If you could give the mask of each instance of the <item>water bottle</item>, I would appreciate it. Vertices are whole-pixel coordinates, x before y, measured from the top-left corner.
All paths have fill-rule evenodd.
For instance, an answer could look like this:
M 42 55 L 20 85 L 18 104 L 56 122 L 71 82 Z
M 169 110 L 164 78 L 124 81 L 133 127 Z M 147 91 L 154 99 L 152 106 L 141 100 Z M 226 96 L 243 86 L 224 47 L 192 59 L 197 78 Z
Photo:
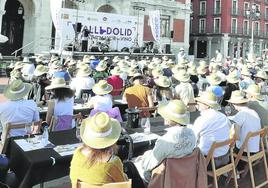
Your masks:
M 44 147 L 47 145 L 48 145 L 48 141 L 49 137 L 48 132 L 48 127 L 46 126 L 45 125 L 44 130 L 42 135 L 42 139 L 41 142 Z
M 146 119 L 144 131 L 145 134 L 150 134 L 151 130 L 150 131 L 151 127 L 150 122 L 150 118 L 149 117 L 147 118 Z

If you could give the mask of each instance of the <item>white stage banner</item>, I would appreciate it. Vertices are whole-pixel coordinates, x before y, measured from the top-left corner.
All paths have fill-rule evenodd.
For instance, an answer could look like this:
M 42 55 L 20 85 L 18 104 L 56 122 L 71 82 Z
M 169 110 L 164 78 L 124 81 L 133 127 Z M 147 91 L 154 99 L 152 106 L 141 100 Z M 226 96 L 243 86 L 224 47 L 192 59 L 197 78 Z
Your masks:
M 126 47 L 130 48 L 134 46 L 134 43 L 137 37 L 138 35 L 138 40 L 139 46 L 142 46 L 143 36 L 143 19 L 140 18 L 140 23 L 138 23 L 137 17 L 106 13 L 93 12 L 71 9 L 61 9 L 61 15 L 60 19 L 61 25 L 62 30 L 58 30 L 55 32 L 61 32 L 62 39 L 61 43 L 63 47 L 68 44 L 71 44 L 75 37 L 75 22 L 81 23 L 82 26 L 81 31 L 85 28 L 87 28 L 89 32 L 89 46 L 93 46 L 99 43 L 103 43 L 109 46 L 110 50 L 116 50 L 120 51 L 122 48 Z M 78 36 L 78 40 L 81 40 L 81 33 Z M 137 28 L 139 28 L 139 36 L 137 33 Z
M 160 42 L 160 23 L 161 25 L 160 21 L 161 23 L 160 18 L 160 11 L 158 10 L 154 10 L 156 11 L 149 11 L 149 21 L 152 33 L 152 34 L 154 38 L 157 42 Z

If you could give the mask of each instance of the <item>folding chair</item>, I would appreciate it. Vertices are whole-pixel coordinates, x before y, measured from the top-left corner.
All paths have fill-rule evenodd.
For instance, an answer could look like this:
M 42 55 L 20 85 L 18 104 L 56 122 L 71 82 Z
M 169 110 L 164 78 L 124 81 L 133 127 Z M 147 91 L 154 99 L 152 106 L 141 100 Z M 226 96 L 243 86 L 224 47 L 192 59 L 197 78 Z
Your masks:
M 250 173 L 251 183 L 253 188 L 257 188 L 265 186 L 267 183 L 268 185 L 268 173 L 266 156 L 264 147 L 264 143 L 263 143 L 268 131 L 268 128 L 264 128 L 259 131 L 253 132 L 249 132 L 246 137 L 238 153 L 239 154 L 234 153 L 235 158 L 235 166 L 237 166 L 240 160 L 247 162 L 248 164 L 245 168 L 245 169 L 242 176 L 245 176 L 247 173 L 249 168 Z M 264 162 L 264 167 L 266 178 L 266 180 L 258 185 L 256 187 L 253 171 L 254 162 L 260 161 L 262 158 Z M 260 136 L 260 151 L 252 155 L 250 153 L 248 150 L 248 140 L 256 136 Z M 231 178 L 231 174 L 230 173 L 227 179 L 227 182 L 229 182 Z M 243 153 L 246 149 L 247 155 L 248 156 L 243 156 Z
M 110 183 L 101 185 L 97 186 L 99 185 L 91 185 L 84 182 L 82 182 L 78 181 L 77 184 L 76 188 L 131 188 L 132 182 L 130 178 L 129 181 L 125 182 Z
M 57 131 L 56 128 L 58 121 L 58 117 L 56 116 L 52 116 L 50 124 L 48 130 L 50 131 L 48 132 Z M 72 115 L 71 120 L 75 120 L 75 122 L 82 120 L 82 115 L 81 113 L 77 113 L 79 114 Z M 66 125 L 67 128 L 68 126 L 71 127 L 71 125 Z M 72 122 L 73 121 L 69 122 L 72 123 Z
M 220 142 L 215 142 L 211 145 L 210 149 L 206 158 L 207 166 L 211 163 L 212 169 L 212 170 L 207 169 L 207 174 L 212 177 L 213 177 L 214 181 L 214 184 L 215 188 L 218 188 L 218 181 L 217 183 L 218 177 L 220 177 L 222 175 L 232 171 L 234 175 L 234 178 L 235 188 L 238 188 L 238 184 L 237 182 L 235 166 L 233 154 L 233 148 L 235 143 L 235 139 L 233 138 L 228 140 Z M 230 157 L 230 162 L 227 164 L 216 169 L 214 154 L 214 152 L 216 149 L 227 145 L 230 147 L 228 153 L 229 151 Z
M 10 132 L 11 130 L 20 129 L 24 129 L 26 123 L 16 124 L 11 123 L 7 123 L 6 127 L 3 131 L 2 133 L 3 135 L 3 140 L 1 144 L 0 143 L 0 147 L 1 153 L 5 152 L 7 145 L 8 145 L 7 140 L 10 136 Z M 42 120 L 36 122 L 32 122 L 32 126 L 37 128 L 36 129 L 35 132 L 37 133 L 41 132 L 40 131 Z

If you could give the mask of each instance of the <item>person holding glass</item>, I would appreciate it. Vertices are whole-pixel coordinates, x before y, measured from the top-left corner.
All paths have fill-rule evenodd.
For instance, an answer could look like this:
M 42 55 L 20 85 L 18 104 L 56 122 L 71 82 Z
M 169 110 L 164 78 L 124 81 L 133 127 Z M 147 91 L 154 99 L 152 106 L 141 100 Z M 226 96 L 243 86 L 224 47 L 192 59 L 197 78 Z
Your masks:
M 121 127 L 120 123 L 116 120 L 109 117 L 106 113 L 102 112 L 98 112 L 93 116 L 83 120 L 81 127 L 81 132 L 80 132 L 83 145 L 75 150 L 71 163 L 70 170 L 70 176 L 72 187 L 76 187 L 78 180 L 89 184 L 96 185 L 100 185 L 115 182 L 120 182 L 127 181 L 127 177 L 125 175 L 123 171 L 123 165 L 119 157 L 116 156 L 117 148 L 116 143 L 120 136 L 121 131 Z

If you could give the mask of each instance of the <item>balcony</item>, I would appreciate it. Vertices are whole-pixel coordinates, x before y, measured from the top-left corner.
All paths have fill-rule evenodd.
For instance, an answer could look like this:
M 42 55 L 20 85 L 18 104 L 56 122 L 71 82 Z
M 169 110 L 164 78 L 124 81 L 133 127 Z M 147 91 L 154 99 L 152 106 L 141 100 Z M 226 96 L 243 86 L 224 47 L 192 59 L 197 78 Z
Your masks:
M 201 10 L 199 14 L 199 16 L 206 16 L 206 10 L 204 9 L 205 10 Z
M 220 15 L 221 13 L 221 9 L 219 8 L 215 8 L 217 9 L 214 9 L 213 15 Z
M 234 16 L 238 16 L 239 14 L 239 10 L 237 9 L 232 9 L 231 11 L 231 15 Z

